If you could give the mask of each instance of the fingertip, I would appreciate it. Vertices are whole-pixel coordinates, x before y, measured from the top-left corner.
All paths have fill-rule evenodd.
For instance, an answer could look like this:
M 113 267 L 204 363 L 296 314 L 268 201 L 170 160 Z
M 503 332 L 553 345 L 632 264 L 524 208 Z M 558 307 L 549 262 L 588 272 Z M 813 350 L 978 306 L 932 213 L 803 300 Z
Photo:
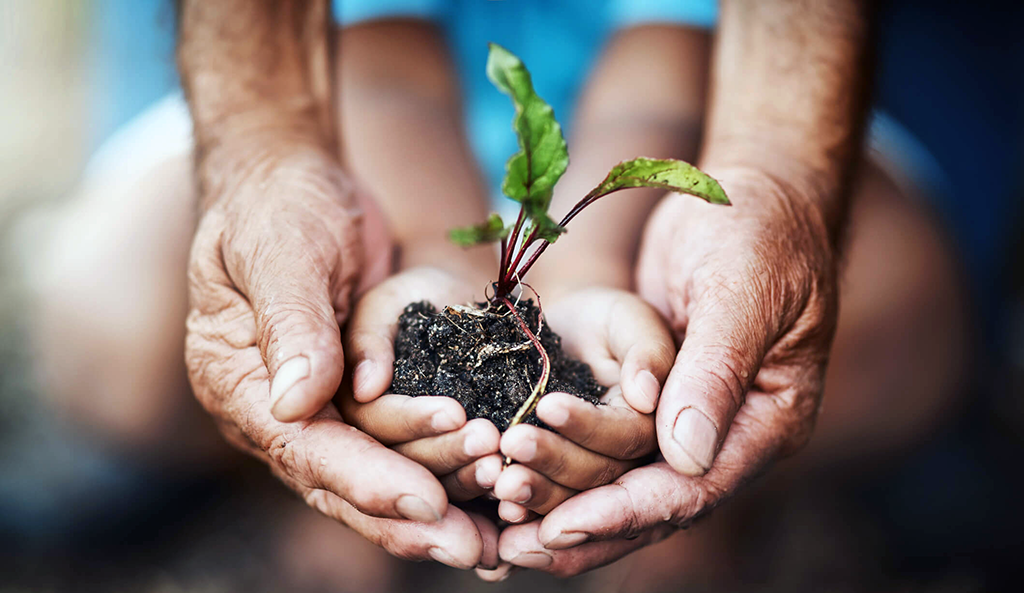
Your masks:
M 431 416 L 430 424 L 432 429 L 438 434 L 441 434 L 457 430 L 466 424 L 467 421 L 464 408 L 451 398 L 443 397 L 438 397 L 437 407 Z
M 539 400 L 536 410 L 536 413 L 539 419 L 553 428 L 559 428 L 564 426 L 570 420 L 572 399 L 579 399 L 569 394 L 559 393 L 549 393 Z
M 488 420 L 483 418 L 480 418 L 469 421 L 466 425 L 467 434 L 463 443 L 464 451 L 470 458 L 478 458 L 489 454 L 498 452 L 500 445 L 501 436 L 494 424 Z
M 520 524 L 526 521 L 529 517 L 529 510 L 521 505 L 510 501 L 501 501 L 498 506 L 498 514 L 501 519 L 511 524 Z
M 630 406 L 642 413 L 651 414 L 657 407 L 663 385 L 671 370 L 675 356 L 674 346 L 670 340 L 664 341 L 658 339 L 653 331 L 650 340 L 634 344 L 628 351 L 623 362 L 622 377 L 623 397 Z
M 642 369 L 633 375 L 631 381 L 627 381 L 623 387 L 623 396 L 627 403 L 636 410 L 644 414 L 653 413 L 657 407 L 661 389 L 661 385 L 653 373 L 646 369 Z
M 422 498 L 412 494 L 406 494 L 399 497 L 395 503 L 395 510 L 398 515 L 405 519 L 418 522 L 427 523 L 435 523 L 440 522 L 443 518 L 443 513 Z
M 502 458 L 497 455 L 491 455 L 477 460 L 474 477 L 475 476 L 478 486 L 486 490 L 491 490 L 495 485 L 502 471 Z
M 492 583 L 501 582 L 507 579 L 516 572 L 516 568 L 512 564 L 503 562 L 494 570 L 490 570 L 479 568 L 475 570 L 477 576 L 483 581 Z
M 353 329 L 347 334 L 346 349 L 350 362 L 355 364 L 352 379 L 354 399 L 361 403 L 372 401 L 387 391 L 392 382 L 394 358 L 392 340 L 379 330 L 365 329 Z M 353 320 L 352 324 L 358 324 L 359 320 Z
M 319 411 L 327 401 L 318 394 L 314 392 L 308 380 L 311 374 L 311 366 L 309 358 L 303 355 L 299 355 L 288 360 L 279 367 L 271 382 L 270 394 L 271 404 L 271 412 L 275 419 L 282 422 L 292 422 L 311 417 Z
M 514 464 L 504 469 L 500 474 L 493 487 L 492 493 L 501 501 L 522 504 L 528 503 L 533 494 L 530 482 L 530 472 L 525 466 Z
M 659 430 L 659 442 L 662 453 L 669 465 L 680 474 L 692 477 L 704 476 L 710 468 L 718 451 L 719 432 L 713 421 L 701 410 L 691 406 L 681 409 L 674 419 L 667 435 Z
M 501 436 L 500 443 L 500 450 L 504 455 L 522 463 L 528 463 L 533 460 L 537 452 L 537 443 L 536 434 L 537 428 L 526 424 L 520 424 L 509 429 Z

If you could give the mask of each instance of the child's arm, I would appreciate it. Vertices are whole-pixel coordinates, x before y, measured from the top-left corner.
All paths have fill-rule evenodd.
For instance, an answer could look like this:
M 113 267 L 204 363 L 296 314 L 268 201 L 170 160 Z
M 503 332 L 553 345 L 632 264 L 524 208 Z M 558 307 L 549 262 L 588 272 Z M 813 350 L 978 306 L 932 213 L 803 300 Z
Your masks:
M 648 25 L 625 30 L 612 39 L 598 62 L 584 92 L 568 139 L 572 163 L 557 187 L 550 211 L 557 220 L 599 182 L 616 163 L 639 156 L 695 161 L 705 103 L 710 40 L 708 32 L 676 26 Z M 634 189 L 625 194 L 602 199 L 579 214 L 567 232 L 538 261 L 531 273 L 531 283 L 551 302 L 564 291 L 594 285 L 632 290 L 633 272 L 641 230 L 653 207 L 665 191 L 656 189 Z
M 340 31 L 338 75 L 344 165 L 371 194 L 384 211 L 398 250 L 396 261 L 399 270 L 425 265 L 442 267 L 471 279 L 474 289 L 483 290 L 497 266 L 493 248 L 483 247 L 466 250 L 447 241 L 447 230 L 455 226 L 472 224 L 485 218 L 489 208 L 488 193 L 465 136 L 458 79 L 440 31 L 426 21 L 386 20 L 357 25 Z

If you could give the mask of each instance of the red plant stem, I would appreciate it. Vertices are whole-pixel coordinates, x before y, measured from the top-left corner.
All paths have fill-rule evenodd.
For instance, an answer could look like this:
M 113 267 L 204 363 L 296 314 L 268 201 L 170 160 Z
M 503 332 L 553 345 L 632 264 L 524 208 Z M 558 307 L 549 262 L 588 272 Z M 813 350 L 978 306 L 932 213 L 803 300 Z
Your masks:
M 550 374 L 550 359 L 538 337 L 530 329 L 511 301 L 505 295 L 499 299 L 509 310 L 519 323 L 521 329 L 531 341 L 541 356 L 542 366 L 542 372 L 538 382 L 527 399 L 520 408 L 510 422 L 508 429 L 522 422 L 525 417 L 534 410 L 547 385 Z M 505 465 L 511 464 L 511 458 L 505 457 Z
M 507 254 L 510 242 L 510 238 L 507 236 L 501 240 L 500 245 L 500 257 L 499 274 L 499 278 L 503 277 L 504 273 L 504 267 L 506 263 L 507 259 Z
M 521 206 L 516 222 L 511 233 L 506 237 L 507 248 L 503 249 L 503 253 L 501 261 L 501 268 L 499 272 L 499 280 L 503 280 L 509 269 L 511 258 L 517 244 L 522 225 L 525 215 L 525 206 Z M 503 247 L 506 245 L 504 242 Z
M 589 194 L 586 196 L 572 208 L 560 222 L 559 226 L 565 227 L 571 220 L 585 208 L 600 198 L 625 188 L 620 188 L 610 192 L 597 194 Z M 523 278 L 550 243 L 545 240 L 517 272 L 510 270 L 510 273 L 517 273 L 519 278 Z M 516 259 L 515 265 L 518 266 L 520 260 Z
M 521 261 L 523 256 L 525 253 L 535 240 L 536 232 L 537 232 L 535 227 L 529 236 L 525 238 L 521 245 L 516 257 L 509 267 L 505 272 L 505 276 L 503 279 L 503 283 L 510 291 L 512 280 L 517 277 L 516 269 Z

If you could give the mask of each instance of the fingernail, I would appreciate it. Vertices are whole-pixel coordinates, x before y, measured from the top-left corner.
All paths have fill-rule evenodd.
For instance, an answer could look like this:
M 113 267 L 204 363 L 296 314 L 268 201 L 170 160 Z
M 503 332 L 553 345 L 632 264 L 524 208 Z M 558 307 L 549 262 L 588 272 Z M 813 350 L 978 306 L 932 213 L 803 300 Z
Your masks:
M 467 570 L 473 567 L 457 561 L 453 556 L 446 551 L 438 547 L 432 547 L 428 549 L 428 555 L 436 561 L 452 567 Z
M 554 549 L 561 549 L 573 547 L 583 543 L 590 539 L 590 534 L 582 532 L 561 532 L 558 536 L 543 544 L 545 548 Z
M 544 552 L 522 552 L 511 560 L 512 564 L 526 568 L 539 569 L 545 568 L 551 565 L 554 557 Z
M 649 370 L 642 370 L 636 375 L 635 382 L 637 387 L 643 397 L 650 405 L 650 411 L 656 407 L 658 397 L 660 390 L 660 384 L 654 375 Z
M 435 413 L 431 418 L 431 425 L 432 429 L 438 432 L 448 432 L 459 428 L 459 420 L 448 411 L 444 410 Z
M 484 436 L 474 431 L 466 436 L 464 442 L 464 451 L 467 456 L 475 458 L 475 457 L 479 457 L 491 452 Z
M 523 484 L 518 490 L 516 494 L 512 499 L 512 502 L 521 503 L 528 503 L 532 496 L 532 490 L 530 486 Z
M 553 404 L 547 409 L 545 411 L 543 420 L 550 426 L 555 427 L 562 427 L 569 421 L 570 412 L 566 406 L 558 404 Z
M 708 417 L 697 408 L 684 408 L 679 414 L 676 419 L 672 434 L 673 438 L 683 451 L 704 473 L 711 467 L 717 446 L 718 433 L 716 427 Z
M 414 495 L 403 495 L 395 502 L 395 508 L 399 515 L 409 520 L 421 522 L 430 523 L 441 521 L 442 517 L 424 500 Z
M 478 485 L 482 488 L 488 489 L 493 488 L 500 474 L 501 469 L 498 463 L 491 463 L 481 462 L 477 464 L 474 475 Z
M 310 373 L 310 363 L 308 357 L 300 355 L 292 358 L 281 365 L 275 375 L 271 386 L 270 395 L 272 409 L 277 407 L 282 398 L 300 381 L 306 379 Z
M 354 372 L 353 382 L 355 391 L 361 393 L 365 390 L 372 379 L 376 369 L 377 365 L 375 361 L 371 359 L 366 359 L 358 364 Z

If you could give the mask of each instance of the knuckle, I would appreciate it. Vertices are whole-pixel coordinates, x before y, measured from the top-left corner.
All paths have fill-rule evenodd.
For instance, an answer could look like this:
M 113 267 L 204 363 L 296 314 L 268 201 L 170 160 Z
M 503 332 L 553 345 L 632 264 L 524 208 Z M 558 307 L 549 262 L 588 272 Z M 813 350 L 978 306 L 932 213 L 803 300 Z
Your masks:
M 624 473 L 624 468 L 621 463 L 609 462 L 601 465 L 593 475 L 586 488 L 593 488 L 605 485 L 610 483 Z
M 742 404 L 745 396 L 746 387 L 752 378 L 750 372 L 741 366 L 746 359 L 750 357 L 750 353 L 734 345 L 727 343 L 703 346 L 695 358 L 693 367 L 697 371 L 689 371 L 689 379 L 696 383 L 709 394 L 727 394 L 737 410 Z
M 288 298 L 288 302 L 276 303 L 266 307 L 259 313 L 260 327 L 257 344 L 262 352 L 268 353 L 280 351 L 283 341 L 293 339 L 297 336 L 302 336 L 304 342 L 308 342 L 308 347 L 319 349 L 334 349 L 340 342 L 340 331 L 334 320 L 334 312 L 306 297 Z
M 630 460 L 638 458 L 653 452 L 657 446 L 656 435 L 653 425 L 653 418 L 644 416 L 643 420 L 648 426 L 634 430 L 628 431 L 625 436 L 625 440 L 622 444 L 620 460 Z
M 296 449 L 298 448 L 297 435 L 293 433 L 286 432 L 277 434 L 261 447 L 267 454 L 273 465 L 279 468 L 288 475 L 296 479 L 301 477 L 296 470 L 300 465 L 298 462 Z M 310 487 L 309 480 L 300 480 L 305 485 Z

